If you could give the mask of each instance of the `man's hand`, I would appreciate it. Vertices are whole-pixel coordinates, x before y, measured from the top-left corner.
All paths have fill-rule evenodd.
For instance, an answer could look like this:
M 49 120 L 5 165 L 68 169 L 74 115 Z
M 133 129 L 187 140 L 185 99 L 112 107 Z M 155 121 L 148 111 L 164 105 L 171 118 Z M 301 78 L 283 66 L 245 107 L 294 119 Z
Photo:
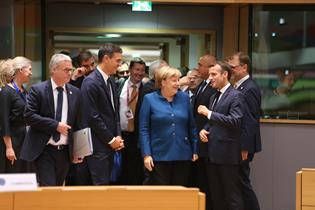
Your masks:
M 199 134 L 199 137 L 202 142 L 208 142 L 208 137 L 206 136 L 210 133 L 204 129 L 202 129 Z
M 243 161 L 248 159 L 248 151 L 246 150 L 242 150 L 241 153 L 242 159 Z
M 82 163 L 83 162 L 83 158 L 73 158 L 72 162 L 75 164 Z
M 150 171 L 152 171 L 154 167 L 153 159 L 152 156 L 145 156 L 144 159 L 144 164 L 145 168 L 149 170 Z
M 76 68 L 72 73 L 71 78 L 72 80 L 76 80 L 80 77 L 81 77 L 86 74 L 87 71 L 85 67 L 78 67 L 80 68 Z
M 66 136 L 67 134 L 68 136 L 68 130 L 71 129 L 71 126 L 70 126 L 65 123 L 61 122 L 59 122 L 57 129 L 57 131 L 61 134 Z
M 202 105 L 199 105 L 197 110 L 199 114 L 203 115 L 207 117 L 208 117 L 209 111 L 209 110 L 206 106 Z
M 110 144 L 111 148 L 116 151 L 120 150 L 124 148 L 124 142 L 123 144 L 124 140 L 120 137 L 122 136 L 116 136 L 115 139 L 115 141 Z

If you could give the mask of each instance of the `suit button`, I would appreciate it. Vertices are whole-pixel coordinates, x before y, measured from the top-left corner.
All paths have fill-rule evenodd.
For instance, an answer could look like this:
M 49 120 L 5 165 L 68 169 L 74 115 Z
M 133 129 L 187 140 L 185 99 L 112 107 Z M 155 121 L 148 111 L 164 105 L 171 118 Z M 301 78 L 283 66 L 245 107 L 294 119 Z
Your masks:
M 175 126 L 175 123 L 172 123 L 172 126 Z
M 174 114 L 172 112 L 171 116 L 174 117 Z

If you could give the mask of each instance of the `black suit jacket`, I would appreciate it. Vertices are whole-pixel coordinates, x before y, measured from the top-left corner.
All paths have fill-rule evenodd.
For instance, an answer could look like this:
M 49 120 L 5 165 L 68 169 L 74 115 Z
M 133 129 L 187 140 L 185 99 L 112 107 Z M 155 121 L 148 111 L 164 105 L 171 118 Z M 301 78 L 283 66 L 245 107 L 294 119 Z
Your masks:
M 195 119 L 197 129 L 198 133 L 202 130 L 207 123 L 208 121 L 207 117 L 206 117 L 202 115 L 198 114 L 197 110 L 199 105 L 209 106 L 210 97 L 217 91 L 211 87 L 209 83 L 202 92 L 198 91 L 200 88 L 202 84 L 202 82 L 198 87 L 196 93 L 197 94 L 195 97 L 193 107 L 193 112 Z M 199 140 L 199 146 L 198 144 L 199 150 L 199 152 L 198 153 L 200 157 L 207 157 L 208 153 L 207 148 L 207 143 L 205 143 Z
M 51 80 L 48 80 L 32 86 L 30 91 L 27 97 L 27 103 L 25 109 L 24 115 L 26 122 L 30 127 L 26 135 L 24 143 L 22 148 L 21 155 L 21 159 L 32 161 L 36 159 L 41 154 L 48 142 L 50 138 L 56 130 L 59 122 L 54 119 L 55 115 L 53 92 L 52 87 Z M 67 124 L 72 127 L 68 134 L 69 153 L 69 157 L 72 162 L 73 131 L 81 129 L 80 122 L 81 122 L 80 115 L 81 110 L 80 107 L 80 90 L 70 84 L 66 84 L 66 89 L 68 101 L 68 111 Z
M 110 154 L 113 151 L 110 147 L 108 143 L 116 136 L 121 135 L 119 119 L 119 109 L 117 89 L 114 79 L 110 77 L 109 81 L 112 91 L 115 110 L 113 107 L 111 102 L 111 98 L 109 94 L 106 90 L 105 82 L 100 72 L 96 68 L 90 75 L 85 78 L 82 84 L 81 89 L 83 109 L 83 117 L 84 125 L 91 128 L 93 147 L 94 153 L 99 152 Z
M 243 124 L 242 129 L 241 141 L 242 149 L 247 151 L 252 154 L 261 151 L 261 145 L 260 126 L 259 122 L 261 110 L 261 95 L 260 90 L 256 83 L 250 78 L 242 83 L 237 89 L 244 94 L 245 98 L 245 108 Z
M 240 140 L 241 130 L 243 115 L 243 111 L 244 99 L 242 93 L 236 90 L 231 86 L 230 86 L 222 96 L 214 108 L 211 115 L 210 119 L 205 127 L 205 129 L 209 131 L 208 142 L 208 153 L 210 161 L 217 164 L 236 164 L 240 163 L 241 157 Z M 213 95 L 210 100 L 209 108 L 210 106 L 211 108 L 214 101 L 215 95 Z

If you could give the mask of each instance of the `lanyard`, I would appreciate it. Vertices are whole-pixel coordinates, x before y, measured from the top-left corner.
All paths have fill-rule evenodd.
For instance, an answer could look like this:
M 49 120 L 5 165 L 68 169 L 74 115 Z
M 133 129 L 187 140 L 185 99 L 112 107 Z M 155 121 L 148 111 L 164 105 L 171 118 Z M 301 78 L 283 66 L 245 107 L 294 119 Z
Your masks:
M 133 98 L 132 97 L 129 102 L 129 98 L 129 84 L 127 84 L 127 103 L 129 107 L 130 105 L 138 96 L 138 90 L 136 93 Z
M 24 93 L 20 91 L 20 90 L 14 81 L 12 80 L 11 84 L 12 84 L 17 94 L 19 94 L 20 97 L 25 101 L 26 101 L 26 94 L 25 90 Z

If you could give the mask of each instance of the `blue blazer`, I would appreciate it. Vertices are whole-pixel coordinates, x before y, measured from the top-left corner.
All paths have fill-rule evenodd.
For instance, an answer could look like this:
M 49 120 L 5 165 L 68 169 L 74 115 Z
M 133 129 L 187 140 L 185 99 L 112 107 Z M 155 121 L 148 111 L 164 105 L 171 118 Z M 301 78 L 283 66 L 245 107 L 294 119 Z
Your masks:
M 231 85 L 222 96 L 214 108 L 208 123 L 204 128 L 209 131 L 208 142 L 208 156 L 211 162 L 218 164 L 239 164 L 241 159 L 241 147 L 240 143 L 241 129 L 243 117 L 243 105 L 244 105 L 242 92 L 235 90 Z M 211 108 L 214 101 L 215 95 L 213 95 L 210 100 L 209 108 L 210 106 Z
M 32 86 L 29 93 L 27 97 L 27 102 L 24 113 L 25 121 L 31 127 L 26 134 L 24 143 L 22 147 L 20 158 L 28 161 L 32 161 L 36 159 L 42 152 L 47 144 L 50 138 L 56 130 L 59 122 L 54 119 L 55 117 L 54 101 L 51 80 L 49 80 L 36 84 Z M 66 89 L 68 101 L 68 111 L 67 124 L 73 128 L 68 132 L 69 157 L 72 162 L 73 131 L 77 130 L 81 128 L 80 124 L 81 120 L 80 98 L 81 98 L 79 89 L 69 84 L 66 84 Z
M 145 95 L 140 112 L 139 122 L 140 144 L 143 157 L 146 156 L 151 155 L 154 161 L 166 161 L 187 160 L 191 160 L 193 154 L 197 154 L 197 132 L 188 95 L 181 91 L 178 91 L 174 97 L 173 101 L 170 103 L 162 96 L 160 90 L 159 90 L 152 93 Z
M 82 100 L 83 108 L 83 121 L 86 126 L 91 128 L 92 141 L 93 145 L 93 152 L 95 153 L 100 152 L 104 153 L 109 154 L 113 151 L 110 147 L 108 143 L 116 136 L 121 134 L 120 128 L 119 117 L 119 108 L 118 101 L 117 88 L 113 79 L 114 78 L 108 78 L 111 84 L 115 109 L 113 109 L 110 96 L 106 90 L 105 82 L 100 72 L 96 68 L 90 75 L 85 78 L 81 87 Z
M 247 151 L 252 154 L 261 151 L 261 147 L 260 124 L 259 122 L 261 110 L 261 95 L 260 90 L 256 83 L 250 78 L 242 83 L 237 89 L 244 94 L 245 98 L 245 110 L 243 124 L 242 128 L 241 141 L 242 149 Z

